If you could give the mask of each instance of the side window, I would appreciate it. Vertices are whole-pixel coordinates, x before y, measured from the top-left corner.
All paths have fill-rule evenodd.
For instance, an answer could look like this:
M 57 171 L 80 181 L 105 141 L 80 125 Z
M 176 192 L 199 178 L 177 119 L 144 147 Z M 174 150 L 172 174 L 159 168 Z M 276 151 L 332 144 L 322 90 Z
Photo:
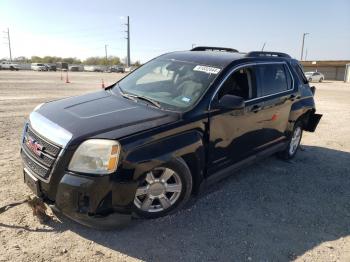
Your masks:
M 228 94 L 242 97 L 246 100 L 248 100 L 256 97 L 256 79 L 254 70 L 252 66 L 248 67 L 242 68 L 232 73 L 229 78 L 225 81 L 220 90 L 218 94 L 218 99 L 220 100 L 222 96 Z
M 270 95 L 289 90 L 291 87 L 292 83 L 290 74 L 284 64 L 262 64 L 256 66 L 259 73 L 259 75 L 261 90 L 259 95 L 262 96 Z
M 297 63 L 293 65 L 294 68 L 297 74 L 301 81 L 305 84 L 309 83 L 308 82 L 307 78 L 305 76 L 304 72 L 302 68 L 299 64 L 298 65 Z

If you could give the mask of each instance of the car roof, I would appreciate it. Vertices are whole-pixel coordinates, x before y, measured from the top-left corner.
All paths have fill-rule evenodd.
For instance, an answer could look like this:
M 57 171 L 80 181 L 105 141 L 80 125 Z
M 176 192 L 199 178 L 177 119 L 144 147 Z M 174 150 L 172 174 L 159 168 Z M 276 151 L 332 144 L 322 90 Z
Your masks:
M 267 61 L 286 61 L 286 59 L 291 60 L 290 56 L 286 54 L 277 52 L 267 52 L 255 51 L 247 53 L 244 53 L 236 51 L 228 51 L 219 49 L 217 50 L 200 50 L 178 51 L 164 54 L 157 58 L 164 59 L 175 60 L 205 65 L 215 66 L 219 67 L 224 68 L 230 64 L 234 61 L 241 59 L 248 59 L 252 61 L 256 61 L 257 59 Z M 223 49 L 228 49 L 227 47 Z
M 178 51 L 176 52 L 168 53 L 161 56 L 159 58 L 167 59 L 171 59 L 195 63 L 203 65 L 208 65 L 221 67 L 225 67 L 229 64 L 235 60 L 240 59 L 245 57 L 245 54 L 241 53 L 230 52 L 212 51 Z

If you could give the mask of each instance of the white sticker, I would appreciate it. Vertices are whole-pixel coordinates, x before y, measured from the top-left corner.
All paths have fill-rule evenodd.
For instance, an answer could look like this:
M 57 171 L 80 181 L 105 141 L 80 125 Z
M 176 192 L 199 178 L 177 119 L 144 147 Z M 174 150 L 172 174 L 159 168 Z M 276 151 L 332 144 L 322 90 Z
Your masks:
M 196 71 L 199 71 L 204 72 L 210 74 L 217 74 L 221 71 L 220 70 L 219 68 L 204 66 L 198 65 L 192 70 Z
M 187 97 L 182 97 L 182 101 L 187 102 L 187 103 L 190 102 L 191 99 Z

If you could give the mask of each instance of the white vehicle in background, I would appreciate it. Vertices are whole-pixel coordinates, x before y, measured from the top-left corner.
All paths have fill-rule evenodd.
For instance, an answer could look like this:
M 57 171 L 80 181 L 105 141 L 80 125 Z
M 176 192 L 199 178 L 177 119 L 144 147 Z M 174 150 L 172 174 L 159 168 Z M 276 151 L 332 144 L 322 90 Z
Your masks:
M 309 82 L 318 81 L 318 82 L 322 82 L 325 78 L 323 74 L 319 72 L 305 72 L 305 75 Z
M 46 65 L 42 63 L 32 63 L 31 65 L 31 69 L 34 71 L 48 71 L 48 69 Z
M 0 64 L 0 70 L 6 70 L 17 71 L 19 70 L 19 66 L 16 64 L 9 61 L 2 61 Z
M 103 72 L 103 68 L 101 66 L 95 65 L 88 65 L 84 66 L 84 71 L 91 72 Z

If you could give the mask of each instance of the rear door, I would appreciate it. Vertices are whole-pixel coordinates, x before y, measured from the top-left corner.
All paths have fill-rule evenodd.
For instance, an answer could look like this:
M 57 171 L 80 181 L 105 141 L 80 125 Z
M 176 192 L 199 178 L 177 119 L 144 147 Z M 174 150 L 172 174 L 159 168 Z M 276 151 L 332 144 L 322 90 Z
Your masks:
M 287 64 L 283 62 L 272 62 L 270 63 L 261 63 L 256 65 L 256 69 L 258 82 L 258 89 L 257 100 L 261 101 L 262 105 L 261 112 L 265 117 L 262 121 L 264 140 L 261 149 L 265 147 L 285 139 L 285 132 L 287 127 L 292 104 L 295 100 L 301 98 L 298 94 L 297 90 L 294 86 L 294 79 Z

